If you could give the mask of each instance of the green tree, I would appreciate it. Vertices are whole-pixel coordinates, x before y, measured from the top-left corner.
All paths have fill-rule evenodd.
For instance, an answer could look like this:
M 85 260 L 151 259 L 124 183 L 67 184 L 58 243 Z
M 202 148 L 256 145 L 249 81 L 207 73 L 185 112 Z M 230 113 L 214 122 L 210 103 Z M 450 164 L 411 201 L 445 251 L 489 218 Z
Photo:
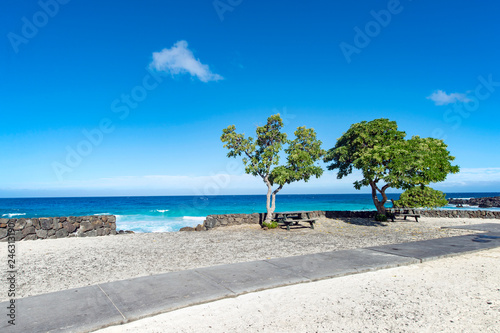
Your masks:
M 407 190 L 401 194 L 399 199 L 393 202 L 395 207 L 406 208 L 433 208 L 442 207 L 448 204 L 444 193 L 427 186 L 422 185 L 413 187 Z
M 317 140 L 315 130 L 304 127 L 297 127 L 294 140 L 288 140 L 286 133 L 282 133 L 283 122 L 279 114 L 268 117 L 266 126 L 257 127 L 255 140 L 251 137 L 245 138 L 244 134 L 235 133 L 235 126 L 232 125 L 223 130 L 221 140 L 229 151 L 228 157 L 244 156 L 243 161 L 246 173 L 261 177 L 268 188 L 266 206 L 267 212 L 266 221 L 271 221 L 275 209 L 276 194 L 287 184 L 297 181 L 303 180 L 307 182 L 311 176 L 320 177 L 324 171 L 320 166 L 314 164 L 326 153 L 321 148 L 321 141 Z M 286 163 L 279 166 L 280 153 L 285 146 Z
M 373 200 L 379 214 L 386 214 L 384 205 L 388 200 L 386 193 L 387 188 L 396 188 L 406 190 L 418 185 L 427 185 L 432 182 L 439 182 L 444 180 L 449 173 L 456 173 L 460 170 L 458 166 L 453 166 L 450 162 L 454 160 L 443 141 L 431 138 L 422 138 L 415 136 L 408 140 L 405 140 L 406 133 L 398 130 L 396 122 L 381 118 L 369 122 L 365 121 L 351 125 L 348 131 L 337 140 L 336 146 L 327 151 L 324 162 L 333 162 L 327 166 L 329 170 L 339 169 L 336 177 L 340 179 L 352 173 L 354 168 L 360 170 L 363 178 L 354 182 L 354 187 L 359 190 L 364 186 L 370 186 Z

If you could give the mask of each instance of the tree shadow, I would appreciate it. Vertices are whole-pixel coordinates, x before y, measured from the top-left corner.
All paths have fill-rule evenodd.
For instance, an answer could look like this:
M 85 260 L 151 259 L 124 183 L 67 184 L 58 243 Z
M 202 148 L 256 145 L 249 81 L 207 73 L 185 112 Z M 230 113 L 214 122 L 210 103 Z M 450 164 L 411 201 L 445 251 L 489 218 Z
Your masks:
M 364 226 L 375 227 L 386 227 L 388 226 L 387 222 L 381 222 L 372 220 L 374 219 L 364 218 L 358 218 L 342 217 L 338 217 L 334 219 L 336 219 L 348 224 Z

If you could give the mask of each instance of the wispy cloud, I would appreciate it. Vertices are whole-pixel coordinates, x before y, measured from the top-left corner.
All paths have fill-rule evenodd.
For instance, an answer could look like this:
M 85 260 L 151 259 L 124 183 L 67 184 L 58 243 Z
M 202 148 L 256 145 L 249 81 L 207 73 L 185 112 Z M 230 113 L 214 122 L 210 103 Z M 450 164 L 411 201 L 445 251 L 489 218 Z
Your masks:
M 153 60 L 150 65 L 150 66 L 159 71 L 163 71 L 175 75 L 188 73 L 193 77 L 197 77 L 200 81 L 205 82 L 222 80 L 223 76 L 211 72 L 208 65 L 202 63 L 198 58 L 196 60 L 192 52 L 188 47 L 188 43 L 184 40 L 176 42 L 170 49 L 166 48 L 159 52 L 153 52 Z
M 462 93 L 452 93 L 448 94 L 444 91 L 440 90 L 437 90 L 427 97 L 426 98 L 431 100 L 436 103 L 434 104 L 437 105 L 445 105 L 458 102 L 467 102 L 471 101 L 467 96 L 466 94 Z

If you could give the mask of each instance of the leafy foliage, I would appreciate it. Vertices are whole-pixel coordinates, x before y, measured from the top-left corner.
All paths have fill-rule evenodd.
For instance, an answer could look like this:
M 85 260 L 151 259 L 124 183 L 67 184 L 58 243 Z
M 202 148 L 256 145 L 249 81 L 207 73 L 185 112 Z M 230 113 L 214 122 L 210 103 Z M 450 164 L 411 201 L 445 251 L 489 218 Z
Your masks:
M 417 186 L 407 190 L 401 194 L 399 199 L 394 202 L 394 207 L 401 208 L 435 208 L 444 206 L 448 204 L 444 193 L 426 186 Z
M 263 221 L 262 224 L 263 227 L 267 227 L 269 229 L 274 229 L 278 227 L 279 226 L 277 221 L 272 221 L 266 222 L 268 221 Z
M 325 162 L 333 162 L 328 166 L 329 170 L 339 169 L 336 177 L 340 179 L 352 173 L 354 168 L 361 170 L 363 178 L 354 182 L 354 187 L 359 190 L 364 186 L 371 186 L 373 201 L 379 213 L 385 213 L 384 203 L 388 201 L 385 191 L 389 188 L 409 189 L 417 185 L 427 185 L 432 182 L 439 182 L 444 180 L 449 173 L 456 173 L 460 170 L 458 166 L 453 166 L 450 162 L 454 160 L 443 141 L 431 138 L 422 138 L 415 136 L 408 140 L 405 139 L 406 133 L 398 130 L 396 122 L 381 118 L 369 122 L 365 121 L 351 125 L 348 131 L 339 138 L 335 146 L 328 151 L 324 159 Z M 377 193 L 381 195 L 382 199 L 378 199 Z
M 320 166 L 314 164 L 326 153 L 321 148 L 321 142 L 317 139 L 315 131 L 304 127 L 297 127 L 294 140 L 288 140 L 286 133 L 282 133 L 283 122 L 279 114 L 268 117 L 266 125 L 256 128 L 256 139 L 251 137 L 245 138 L 244 134 L 237 134 L 234 124 L 223 130 L 221 140 L 229 151 L 227 157 L 235 157 L 243 155 L 243 161 L 246 173 L 261 177 L 268 187 L 267 202 L 267 219 L 270 219 L 275 208 L 275 195 L 287 184 L 297 181 L 303 180 L 307 182 L 312 176 L 320 177 L 324 171 Z M 286 163 L 279 166 L 280 154 L 286 144 Z M 279 186 L 273 191 L 271 187 L 275 185 Z
M 379 222 L 385 222 L 389 219 L 388 218 L 385 214 L 376 214 L 375 216 L 375 220 Z

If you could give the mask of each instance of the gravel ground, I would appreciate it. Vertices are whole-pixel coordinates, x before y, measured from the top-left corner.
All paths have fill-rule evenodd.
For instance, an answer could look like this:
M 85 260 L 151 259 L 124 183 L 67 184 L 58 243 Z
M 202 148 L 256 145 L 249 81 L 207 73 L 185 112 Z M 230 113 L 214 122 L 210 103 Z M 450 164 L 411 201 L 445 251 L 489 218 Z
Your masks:
M 453 229 L 440 229 L 444 226 L 499 222 L 500 220 L 422 218 L 419 223 L 412 221 L 404 221 L 377 223 L 367 219 L 323 219 L 318 220 L 315 230 L 308 228 L 294 228 L 289 232 L 285 230 L 263 230 L 257 225 L 246 225 L 220 228 L 205 232 L 148 233 L 86 238 L 70 238 L 50 240 L 24 241 L 16 243 L 17 287 L 17 296 L 22 297 L 130 278 L 215 265 L 249 261 L 363 247 L 453 236 L 474 233 L 474 231 Z M 0 301 L 7 300 L 7 284 L 0 284 Z M 0 243 L 0 256 L 7 259 L 7 243 Z

